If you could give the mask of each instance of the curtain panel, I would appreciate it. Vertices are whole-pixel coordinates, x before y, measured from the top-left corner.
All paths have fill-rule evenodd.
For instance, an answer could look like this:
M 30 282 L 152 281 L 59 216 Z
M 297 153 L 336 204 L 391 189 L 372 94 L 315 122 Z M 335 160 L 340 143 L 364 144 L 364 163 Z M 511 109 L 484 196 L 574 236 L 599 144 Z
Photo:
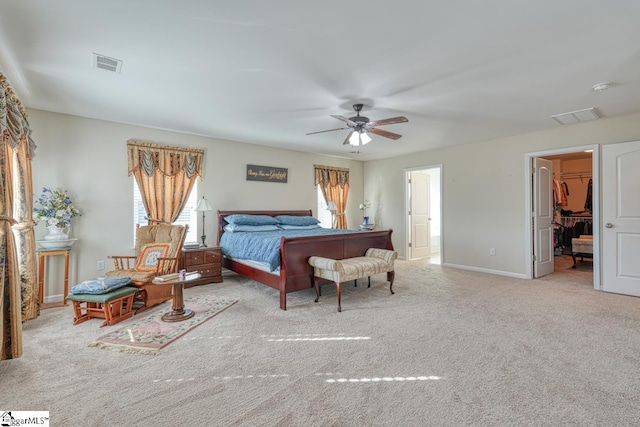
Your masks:
M 35 274 L 36 268 L 35 235 L 32 209 L 33 203 L 31 160 L 35 154 L 35 144 L 31 137 L 31 132 L 24 107 L 15 94 L 5 75 L 0 71 L 0 262 L 0 341 L 2 345 L 0 352 L 0 360 L 20 357 L 23 351 L 22 334 L 22 322 L 38 317 L 39 311 Z
M 134 176 L 139 188 L 148 218 L 152 222 L 172 223 L 178 218 L 186 203 L 197 177 L 202 177 L 202 168 L 205 150 L 188 148 L 168 146 L 132 140 L 128 140 L 127 144 L 128 154 L 128 174 Z
M 314 184 L 320 186 L 323 195 L 327 204 L 332 200 L 336 206 L 336 223 L 335 227 L 339 229 L 347 229 L 347 224 L 345 212 L 348 197 L 349 185 L 349 169 L 329 166 L 318 165 L 314 165 L 314 176 L 315 174 Z

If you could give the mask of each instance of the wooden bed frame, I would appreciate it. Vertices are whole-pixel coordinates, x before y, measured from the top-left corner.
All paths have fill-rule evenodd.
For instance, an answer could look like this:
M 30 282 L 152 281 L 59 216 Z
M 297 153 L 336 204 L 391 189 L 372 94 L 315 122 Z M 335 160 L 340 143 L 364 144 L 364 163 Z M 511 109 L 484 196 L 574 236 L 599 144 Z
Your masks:
M 271 287 L 279 291 L 281 309 L 286 311 L 286 294 L 314 287 L 313 282 L 313 268 L 307 263 L 310 256 L 319 256 L 336 259 L 340 259 L 363 256 L 369 247 L 393 250 L 391 235 L 393 230 L 382 230 L 378 231 L 362 231 L 355 233 L 287 238 L 283 237 L 280 243 L 280 252 L 281 266 L 279 274 L 270 273 L 224 257 L 222 266 L 243 276 Z M 217 240 L 218 246 L 226 224 L 225 217 L 234 214 L 266 215 L 273 216 L 281 215 L 312 216 L 312 210 L 256 211 L 224 211 L 218 210 L 218 236 Z M 321 283 L 328 282 L 321 278 Z

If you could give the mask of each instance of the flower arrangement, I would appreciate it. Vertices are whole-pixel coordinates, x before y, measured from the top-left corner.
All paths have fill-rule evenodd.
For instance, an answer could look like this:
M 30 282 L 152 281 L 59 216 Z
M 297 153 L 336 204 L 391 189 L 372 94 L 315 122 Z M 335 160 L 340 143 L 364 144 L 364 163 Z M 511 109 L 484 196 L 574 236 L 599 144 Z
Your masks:
M 54 190 L 43 187 L 42 194 L 36 199 L 33 211 L 35 220 L 46 219 L 47 226 L 55 226 L 59 228 L 64 228 L 70 225 L 73 218 L 81 215 L 80 211 L 74 206 L 66 191 L 55 189 Z
M 363 211 L 363 217 L 366 217 L 366 210 L 371 207 L 371 203 L 370 201 L 365 199 L 359 206 L 359 209 Z

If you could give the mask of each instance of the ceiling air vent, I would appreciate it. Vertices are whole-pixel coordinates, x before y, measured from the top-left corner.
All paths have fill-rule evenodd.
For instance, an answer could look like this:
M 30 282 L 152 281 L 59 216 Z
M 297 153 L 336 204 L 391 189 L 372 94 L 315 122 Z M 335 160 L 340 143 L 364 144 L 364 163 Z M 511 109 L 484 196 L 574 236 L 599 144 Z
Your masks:
M 123 61 L 113 58 L 108 57 L 97 53 L 93 53 L 93 67 L 101 69 L 112 72 L 120 73 Z
M 600 118 L 597 111 L 593 107 L 591 108 L 564 113 L 552 116 L 552 118 L 562 125 L 564 125 L 593 120 Z

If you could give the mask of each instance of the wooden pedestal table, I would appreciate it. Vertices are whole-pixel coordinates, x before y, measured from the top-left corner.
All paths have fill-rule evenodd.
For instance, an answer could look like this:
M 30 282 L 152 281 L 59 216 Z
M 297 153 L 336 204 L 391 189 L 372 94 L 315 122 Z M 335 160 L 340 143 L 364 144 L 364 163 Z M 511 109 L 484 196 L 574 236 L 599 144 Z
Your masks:
M 38 249 L 37 252 L 39 261 L 38 278 L 38 291 L 39 301 L 42 306 L 44 303 L 44 292 L 45 260 L 47 257 L 56 256 L 64 256 L 64 292 L 62 305 L 67 305 L 66 297 L 69 293 L 69 260 L 71 248 L 52 249 Z
M 162 321 L 169 322 L 179 322 L 193 317 L 195 313 L 189 309 L 185 309 L 183 294 L 184 284 L 201 278 L 201 273 L 188 273 L 182 280 L 178 277 L 166 279 L 161 276 L 154 279 L 152 283 L 156 285 L 172 285 L 173 300 L 172 301 L 172 311 L 166 313 L 161 317 Z

